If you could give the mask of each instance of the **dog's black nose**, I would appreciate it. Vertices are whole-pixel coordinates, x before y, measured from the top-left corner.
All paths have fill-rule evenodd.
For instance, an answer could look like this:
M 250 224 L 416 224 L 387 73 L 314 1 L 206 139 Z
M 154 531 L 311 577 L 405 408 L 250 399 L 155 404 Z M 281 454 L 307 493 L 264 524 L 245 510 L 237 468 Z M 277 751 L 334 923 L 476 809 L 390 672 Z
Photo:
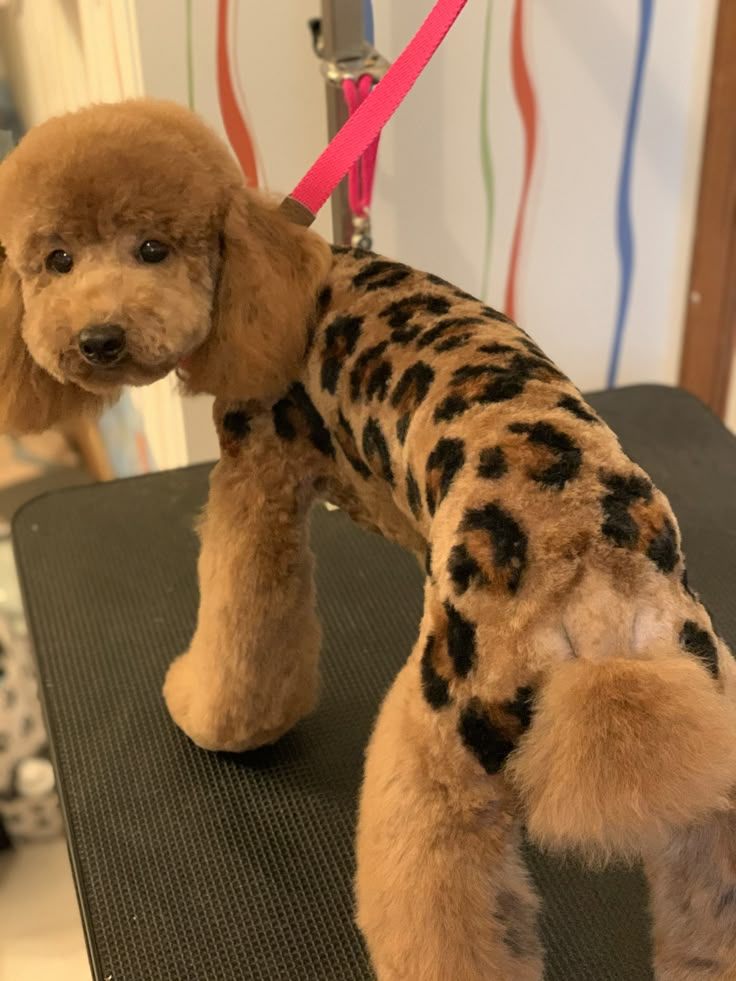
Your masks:
M 110 366 L 118 362 L 124 353 L 126 345 L 126 338 L 124 329 L 120 325 L 107 323 L 88 326 L 81 331 L 78 340 L 79 350 L 86 361 L 94 365 Z

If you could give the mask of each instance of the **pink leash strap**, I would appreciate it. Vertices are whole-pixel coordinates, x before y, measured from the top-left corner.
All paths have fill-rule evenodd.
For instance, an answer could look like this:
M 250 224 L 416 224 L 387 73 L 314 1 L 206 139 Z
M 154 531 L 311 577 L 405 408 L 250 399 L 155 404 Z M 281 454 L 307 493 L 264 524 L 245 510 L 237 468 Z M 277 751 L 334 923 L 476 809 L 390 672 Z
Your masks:
M 387 122 L 403 100 L 463 9 L 468 0 L 438 0 L 415 35 L 373 90 L 349 118 L 282 205 L 292 219 L 306 225 L 311 224 L 315 216 L 344 176 L 377 138 Z
M 348 199 L 351 212 L 355 217 L 365 218 L 370 207 L 378 146 L 380 135 L 369 144 L 364 154 L 348 170 Z M 356 81 L 352 79 L 345 79 L 342 84 L 342 88 L 349 114 L 353 114 L 370 94 L 375 83 L 371 75 L 364 74 Z

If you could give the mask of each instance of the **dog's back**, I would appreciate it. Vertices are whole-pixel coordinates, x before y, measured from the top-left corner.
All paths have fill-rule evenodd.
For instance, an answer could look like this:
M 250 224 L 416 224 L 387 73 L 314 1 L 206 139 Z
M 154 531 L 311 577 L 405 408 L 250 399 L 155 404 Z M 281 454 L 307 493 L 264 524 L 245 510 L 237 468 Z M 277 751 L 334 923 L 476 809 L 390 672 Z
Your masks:
M 304 434 L 316 446 L 319 429 L 332 496 L 372 527 L 406 544 L 426 543 L 427 588 L 416 684 L 434 713 L 451 715 L 460 740 L 487 772 L 513 775 L 527 802 L 531 832 L 547 842 L 589 850 L 631 852 L 665 823 L 685 823 L 724 797 L 736 778 L 733 749 L 735 672 L 732 657 L 715 635 L 708 614 L 689 589 L 676 520 L 664 496 L 623 452 L 615 436 L 529 337 L 502 315 L 436 277 L 358 250 L 336 250 L 335 265 L 322 295 L 304 380 L 273 415 L 313 417 Z

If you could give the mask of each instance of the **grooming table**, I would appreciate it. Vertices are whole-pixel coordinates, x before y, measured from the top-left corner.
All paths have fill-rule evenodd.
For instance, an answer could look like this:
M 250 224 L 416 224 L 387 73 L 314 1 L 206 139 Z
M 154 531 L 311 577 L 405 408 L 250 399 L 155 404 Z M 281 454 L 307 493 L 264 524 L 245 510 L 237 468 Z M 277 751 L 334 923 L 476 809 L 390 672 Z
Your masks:
M 197 607 L 195 516 L 206 499 L 207 466 L 51 494 L 26 506 L 14 521 L 15 546 L 68 830 L 71 856 L 95 978 L 99 981 L 225 981 L 359 981 L 373 977 L 352 916 L 353 833 L 363 753 L 380 700 L 415 640 L 421 602 L 421 575 L 414 559 L 381 539 L 357 529 L 343 513 L 315 508 L 311 536 L 318 559 L 318 596 L 324 632 L 323 695 L 318 711 L 275 747 L 240 756 L 200 752 L 173 726 L 159 692 L 168 663 L 189 645 Z M 641 386 L 593 396 L 590 401 L 619 434 L 625 448 L 669 495 L 682 527 L 691 582 L 704 596 L 725 638 L 736 642 L 736 441 L 697 400 L 675 389 Z M 530 863 L 546 904 L 543 920 L 549 981 L 651 981 L 645 889 L 639 872 L 614 869 L 596 875 L 529 850 Z

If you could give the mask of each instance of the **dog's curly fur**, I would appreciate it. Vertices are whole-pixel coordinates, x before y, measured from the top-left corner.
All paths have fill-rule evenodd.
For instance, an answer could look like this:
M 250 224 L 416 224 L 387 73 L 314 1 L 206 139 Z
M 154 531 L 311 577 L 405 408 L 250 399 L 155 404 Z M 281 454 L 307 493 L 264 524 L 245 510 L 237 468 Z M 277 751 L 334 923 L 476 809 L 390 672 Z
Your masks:
M 365 525 L 407 546 L 426 564 L 425 604 L 419 639 L 381 710 L 368 752 L 358 831 L 357 913 L 380 981 L 534 981 L 542 977 L 542 951 L 536 928 L 538 903 L 517 848 L 521 817 L 536 841 L 594 857 L 643 855 L 653 890 L 657 970 L 661 981 L 736 978 L 736 664 L 687 582 L 677 523 L 664 497 L 622 451 L 614 435 L 534 343 L 510 320 L 437 277 L 358 250 L 333 249 L 307 229 L 290 224 L 275 202 L 247 189 L 228 151 L 194 115 L 167 103 L 135 101 L 92 108 L 42 124 L 0 165 L 0 237 L 4 251 L 0 288 L 0 421 L 6 430 L 33 430 L 114 399 L 121 384 L 145 384 L 179 367 L 189 391 L 213 393 L 221 451 L 202 528 L 200 617 L 190 649 L 169 668 L 164 694 L 173 718 L 202 748 L 240 751 L 274 741 L 314 707 L 320 639 L 306 526 L 312 500 L 328 497 Z M 89 363 L 77 343 L 84 327 L 109 322 L 124 328 L 126 354 L 106 369 Z M 171 253 L 159 264 L 145 265 L 135 255 L 146 238 L 165 242 Z M 63 248 L 74 262 L 68 275 L 46 269 L 46 256 Z

